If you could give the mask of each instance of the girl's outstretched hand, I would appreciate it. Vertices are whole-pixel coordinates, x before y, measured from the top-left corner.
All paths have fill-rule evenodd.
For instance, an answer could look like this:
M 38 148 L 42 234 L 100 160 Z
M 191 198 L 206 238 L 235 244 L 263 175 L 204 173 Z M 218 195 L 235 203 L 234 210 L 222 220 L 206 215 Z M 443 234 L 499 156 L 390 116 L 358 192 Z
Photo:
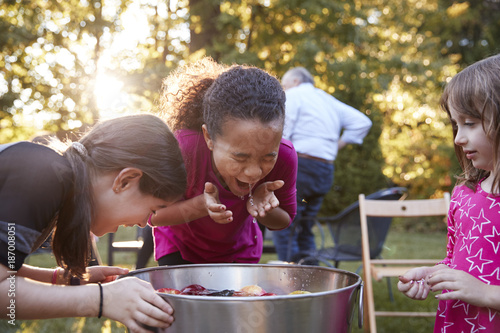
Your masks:
M 280 189 L 284 185 L 284 181 L 280 180 L 275 180 L 277 181 L 263 183 L 256 188 L 253 193 L 251 198 L 247 202 L 247 209 L 250 214 L 254 217 L 265 217 L 268 212 L 275 208 L 279 206 L 279 201 L 275 195 L 273 191 Z
M 231 211 L 226 211 L 226 206 L 220 203 L 218 191 L 217 187 L 210 182 L 206 182 L 204 192 L 205 205 L 209 215 L 216 223 L 225 224 L 229 223 L 233 221 L 233 215 Z
M 123 275 L 128 273 L 129 271 L 128 269 L 114 266 L 92 266 L 85 268 L 88 275 L 88 278 L 84 280 L 81 280 L 81 284 L 95 283 L 99 282 L 104 283 L 111 282 L 117 279 L 119 275 Z
M 116 320 L 126 325 L 131 332 L 145 333 L 150 331 L 142 327 L 141 324 L 153 327 L 168 328 L 174 320 L 172 307 L 156 293 L 152 286 L 148 282 L 132 277 L 127 277 L 113 282 L 102 285 L 103 289 L 103 316 Z
M 498 298 L 493 296 L 497 290 L 499 286 L 491 286 L 483 282 L 466 272 L 454 269 L 449 269 L 445 270 L 440 270 L 431 274 L 428 278 L 428 281 L 431 291 L 438 291 L 447 290 L 450 292 L 442 293 L 435 296 L 440 300 L 459 300 L 480 307 L 493 307 L 498 306 L 499 301 L 494 304 L 488 301 L 491 297 Z

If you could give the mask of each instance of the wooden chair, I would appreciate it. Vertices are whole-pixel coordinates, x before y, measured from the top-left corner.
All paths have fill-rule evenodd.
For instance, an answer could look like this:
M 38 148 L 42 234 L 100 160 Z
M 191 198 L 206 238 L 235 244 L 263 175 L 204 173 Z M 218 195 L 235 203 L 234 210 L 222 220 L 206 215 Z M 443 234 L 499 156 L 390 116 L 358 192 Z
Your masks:
M 390 260 L 382 259 L 371 259 L 370 253 L 369 226 L 367 217 L 413 217 L 436 216 L 447 216 L 450 201 L 450 197 L 449 193 L 445 193 L 444 197 L 440 199 L 410 200 L 389 201 L 371 200 L 367 199 L 363 193 L 359 195 L 360 218 L 362 239 L 363 275 L 364 283 L 365 305 L 365 317 L 368 321 L 368 325 L 365 324 L 365 329 L 369 328 L 370 333 L 376 333 L 376 316 L 397 317 L 426 317 L 435 316 L 435 312 L 385 312 L 375 311 L 375 307 L 373 291 L 372 278 L 378 281 L 385 277 L 396 277 L 402 275 L 410 269 L 414 267 L 429 265 L 435 265 L 440 259 L 394 259 Z M 375 223 L 378 220 L 370 220 Z

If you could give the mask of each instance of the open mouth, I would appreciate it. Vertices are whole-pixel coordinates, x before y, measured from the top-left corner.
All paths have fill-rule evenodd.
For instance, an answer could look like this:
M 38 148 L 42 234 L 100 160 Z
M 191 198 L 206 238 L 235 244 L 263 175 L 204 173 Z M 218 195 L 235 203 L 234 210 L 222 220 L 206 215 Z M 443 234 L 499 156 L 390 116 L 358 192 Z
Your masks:
M 239 181 L 241 180 L 236 179 L 236 181 L 239 187 L 243 189 L 247 189 L 250 190 L 251 186 L 251 184 L 245 182 Z
M 463 152 L 465 153 L 467 159 L 473 159 L 475 155 L 475 151 L 467 151 Z

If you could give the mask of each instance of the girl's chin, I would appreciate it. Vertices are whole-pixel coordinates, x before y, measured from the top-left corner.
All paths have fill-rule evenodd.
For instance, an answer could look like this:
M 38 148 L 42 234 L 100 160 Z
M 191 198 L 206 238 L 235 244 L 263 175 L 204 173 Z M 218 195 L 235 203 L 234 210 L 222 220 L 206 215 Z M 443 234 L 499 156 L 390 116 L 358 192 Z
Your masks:
M 250 191 L 249 188 L 242 188 L 238 186 L 233 186 L 235 187 L 230 188 L 231 191 L 234 195 L 239 196 L 243 196 L 248 195 Z
M 117 230 L 113 231 L 95 231 L 97 232 L 92 231 L 92 233 L 94 236 L 101 237 L 108 233 L 113 232 L 113 233 L 117 231 Z

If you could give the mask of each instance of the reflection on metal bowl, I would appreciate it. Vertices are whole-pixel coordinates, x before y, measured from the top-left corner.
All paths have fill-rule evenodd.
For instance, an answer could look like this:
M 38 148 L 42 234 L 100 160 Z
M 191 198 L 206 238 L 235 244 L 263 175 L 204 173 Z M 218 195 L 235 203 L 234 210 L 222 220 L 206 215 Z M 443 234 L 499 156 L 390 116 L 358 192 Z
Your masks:
M 297 333 L 312 332 L 316 333 L 339 332 L 349 332 L 356 308 L 358 304 L 358 326 L 362 327 L 362 280 L 357 274 L 337 269 L 315 266 L 291 265 L 221 264 L 201 264 L 197 265 L 167 266 L 149 268 L 131 272 L 126 276 L 133 276 L 150 282 L 155 289 L 166 288 L 180 289 L 191 284 L 198 284 L 211 289 L 230 289 L 237 290 L 247 285 L 258 285 L 268 292 L 276 293 L 278 296 L 252 297 L 221 297 L 159 294 L 174 307 L 175 322 L 167 329 L 156 329 L 156 332 L 181 333 L 194 333 L 198 332 L 215 333 Z M 294 290 L 308 290 L 311 294 L 287 295 Z

